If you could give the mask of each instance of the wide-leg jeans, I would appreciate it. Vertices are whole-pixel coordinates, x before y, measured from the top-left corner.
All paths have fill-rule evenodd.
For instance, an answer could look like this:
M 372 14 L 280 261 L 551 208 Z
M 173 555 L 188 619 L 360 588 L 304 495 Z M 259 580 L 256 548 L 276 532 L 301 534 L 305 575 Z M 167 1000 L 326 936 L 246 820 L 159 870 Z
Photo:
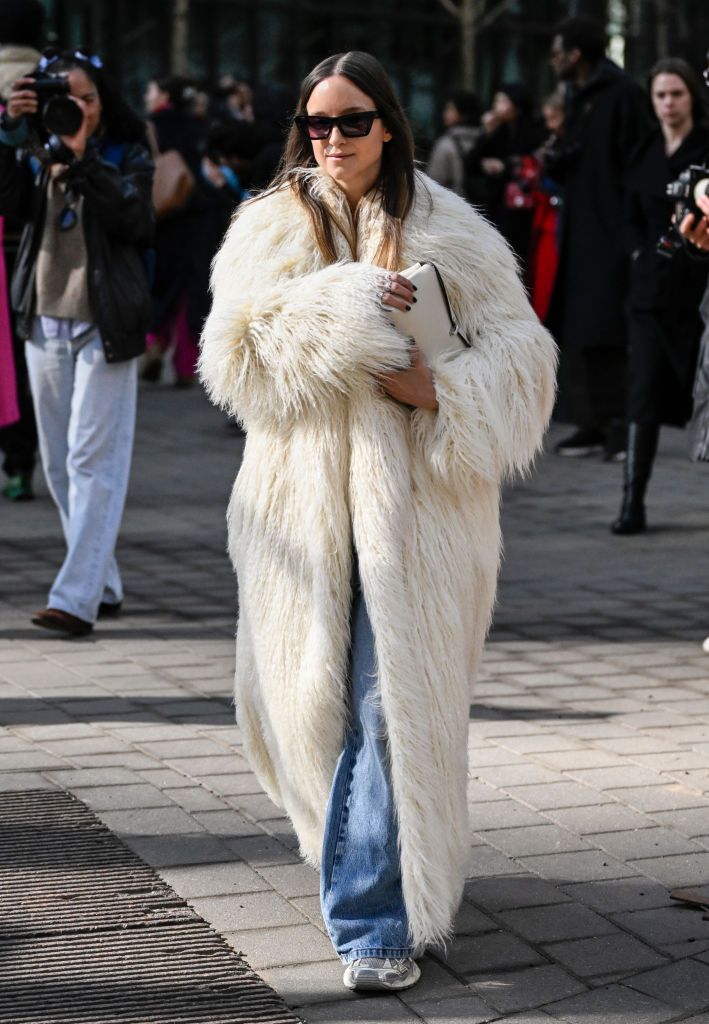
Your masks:
M 336 767 L 327 811 L 321 871 L 321 906 L 324 920 L 335 949 L 344 963 L 364 957 L 399 958 L 411 956 L 413 952 L 402 890 L 397 820 L 390 777 L 385 727 L 377 693 L 377 671 L 373 634 L 361 588 L 355 570 L 351 619 L 350 712 L 344 747 Z
M 25 350 L 38 428 L 40 455 L 49 490 L 58 509 L 67 548 L 66 557 L 49 593 L 48 605 L 94 623 L 100 602 L 117 603 L 123 600 L 122 582 L 114 554 L 126 497 L 134 438 L 137 392 L 137 360 L 111 364 L 106 362 L 100 334 L 96 327 L 74 340 L 44 337 L 38 318 Z

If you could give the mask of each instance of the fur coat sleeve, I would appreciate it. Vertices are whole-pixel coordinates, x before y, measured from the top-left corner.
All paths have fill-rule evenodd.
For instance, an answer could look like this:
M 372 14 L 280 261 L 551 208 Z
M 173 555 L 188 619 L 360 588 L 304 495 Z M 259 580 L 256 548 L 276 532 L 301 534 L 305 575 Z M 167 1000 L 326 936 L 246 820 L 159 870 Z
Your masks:
M 557 355 L 555 344 L 532 310 L 519 276 L 515 258 L 501 234 L 463 200 L 425 178 L 433 202 L 426 230 L 415 231 L 409 243 L 416 258 L 434 261 L 443 274 L 460 327 L 472 346 L 453 359 L 439 359 L 434 367 L 439 412 L 417 410 L 413 417 L 414 439 L 436 476 L 451 483 L 467 475 L 496 482 L 516 471 L 525 472 L 541 443 L 554 402 Z M 426 225 L 425 215 L 415 219 Z
M 203 332 L 199 372 L 212 400 L 247 425 L 260 422 L 285 426 L 295 417 L 320 410 L 358 386 L 373 387 L 376 374 L 410 365 L 406 339 L 388 322 L 379 300 L 385 285 L 385 272 L 375 266 L 357 262 L 340 262 L 324 267 L 315 247 L 309 220 L 289 191 L 279 191 L 243 206 L 234 218 L 212 269 L 213 306 Z

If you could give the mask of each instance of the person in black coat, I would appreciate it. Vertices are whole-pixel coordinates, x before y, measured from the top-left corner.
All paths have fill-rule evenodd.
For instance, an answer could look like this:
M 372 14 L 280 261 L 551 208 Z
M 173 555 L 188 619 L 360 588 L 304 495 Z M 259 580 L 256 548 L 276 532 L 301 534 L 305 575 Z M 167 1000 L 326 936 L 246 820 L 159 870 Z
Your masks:
M 471 199 L 479 202 L 514 250 L 524 270 L 528 259 L 534 209 L 533 190 L 537 177 L 533 156 L 543 141 L 545 133 L 541 122 L 533 117 L 532 97 L 522 83 L 507 83 L 500 86 L 493 99 L 492 109 L 483 117 L 485 129 L 468 154 L 465 163 L 465 178 L 471 185 Z
M 666 235 L 674 209 L 674 200 L 666 195 L 667 185 L 691 164 L 701 164 L 709 151 L 709 127 L 701 82 L 684 60 L 669 58 L 657 62 L 649 76 L 651 100 L 659 126 L 634 157 L 627 178 L 626 229 L 631 261 L 628 306 L 628 422 L 627 455 L 621 513 L 610 529 L 618 535 L 635 534 L 646 530 L 645 493 L 653 465 L 661 424 L 684 427 L 692 414 L 692 387 L 701 332 L 699 306 L 707 278 L 707 266 L 691 260 L 680 243 L 675 247 Z M 658 241 L 663 237 L 662 252 L 658 251 Z
M 631 156 L 653 127 L 645 92 L 614 64 L 604 58 L 605 37 L 601 27 L 588 18 L 569 18 L 558 26 L 552 43 L 551 64 L 566 90 L 563 140 L 547 154 L 546 173 L 564 186 L 565 202 L 561 228 L 559 268 L 547 322 L 561 347 L 560 390 L 557 419 L 575 424 L 578 431 L 557 446 L 557 454 L 579 456 L 605 451 L 611 458 L 622 445 L 625 404 L 625 361 L 627 340 L 624 311 L 628 277 L 628 262 L 623 243 L 624 181 Z M 613 421 L 620 423 L 620 439 L 613 438 Z
M 154 304 L 152 329 L 148 339 L 151 361 L 143 375 L 146 380 L 159 376 L 159 353 L 172 348 L 177 385 L 187 386 L 192 383 L 199 351 L 199 333 L 209 308 L 209 266 L 212 255 L 209 232 L 204 230 L 205 218 L 209 220 L 208 205 L 201 183 L 201 161 L 206 148 L 206 130 L 203 122 L 187 109 L 190 93 L 188 82 L 176 75 L 151 79 L 146 90 L 145 101 L 160 153 L 177 150 L 195 177 L 195 187 L 185 206 L 158 221 L 155 237 L 155 271 L 152 289 Z

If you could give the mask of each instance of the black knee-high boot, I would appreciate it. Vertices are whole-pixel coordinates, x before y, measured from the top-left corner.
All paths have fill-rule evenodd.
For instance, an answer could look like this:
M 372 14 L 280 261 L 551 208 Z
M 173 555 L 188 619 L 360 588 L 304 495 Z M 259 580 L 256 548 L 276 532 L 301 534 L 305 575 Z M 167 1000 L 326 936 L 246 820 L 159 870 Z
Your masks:
M 659 429 L 658 424 L 644 424 L 630 423 L 628 429 L 627 458 L 624 467 L 624 477 L 623 498 L 619 517 L 613 523 L 611 527 L 613 533 L 619 535 L 630 535 L 644 532 L 646 528 L 646 519 L 644 499 L 658 445 Z

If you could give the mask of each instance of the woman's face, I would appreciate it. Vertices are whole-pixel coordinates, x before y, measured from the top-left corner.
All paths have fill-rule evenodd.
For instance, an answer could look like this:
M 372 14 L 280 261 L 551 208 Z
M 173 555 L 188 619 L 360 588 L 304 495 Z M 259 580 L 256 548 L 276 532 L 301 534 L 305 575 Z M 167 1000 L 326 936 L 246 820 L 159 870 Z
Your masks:
M 77 68 L 72 68 L 67 74 L 70 90 L 70 95 L 82 101 L 82 107 L 84 111 L 87 136 L 90 136 L 99 128 L 102 110 L 102 106 L 97 87 L 84 70 Z
M 160 89 L 155 81 L 150 81 L 147 85 L 144 98 L 146 110 L 148 114 L 152 113 L 159 108 L 163 106 L 169 101 L 169 97 L 167 93 Z
M 661 73 L 654 78 L 651 85 L 651 98 L 655 114 L 663 127 L 678 129 L 692 123 L 692 95 L 681 77 L 671 73 Z
M 499 122 L 509 122 L 514 120 L 517 115 L 517 109 L 515 105 L 507 94 L 503 92 L 497 92 L 493 99 L 492 110 Z
M 356 202 L 379 180 L 384 146 L 392 137 L 380 118 L 373 120 L 372 128 L 367 136 L 351 138 L 342 135 L 338 126 L 334 126 L 328 138 L 321 140 L 312 140 L 313 153 L 318 166 L 338 184 L 346 194 L 350 202 Z M 372 99 L 344 76 L 336 75 L 323 80 L 313 89 L 306 106 L 307 114 L 334 117 L 350 113 L 376 110 Z
M 546 128 L 552 134 L 560 134 L 563 128 L 564 116 L 563 109 L 556 105 L 547 104 L 542 107 L 542 113 Z

